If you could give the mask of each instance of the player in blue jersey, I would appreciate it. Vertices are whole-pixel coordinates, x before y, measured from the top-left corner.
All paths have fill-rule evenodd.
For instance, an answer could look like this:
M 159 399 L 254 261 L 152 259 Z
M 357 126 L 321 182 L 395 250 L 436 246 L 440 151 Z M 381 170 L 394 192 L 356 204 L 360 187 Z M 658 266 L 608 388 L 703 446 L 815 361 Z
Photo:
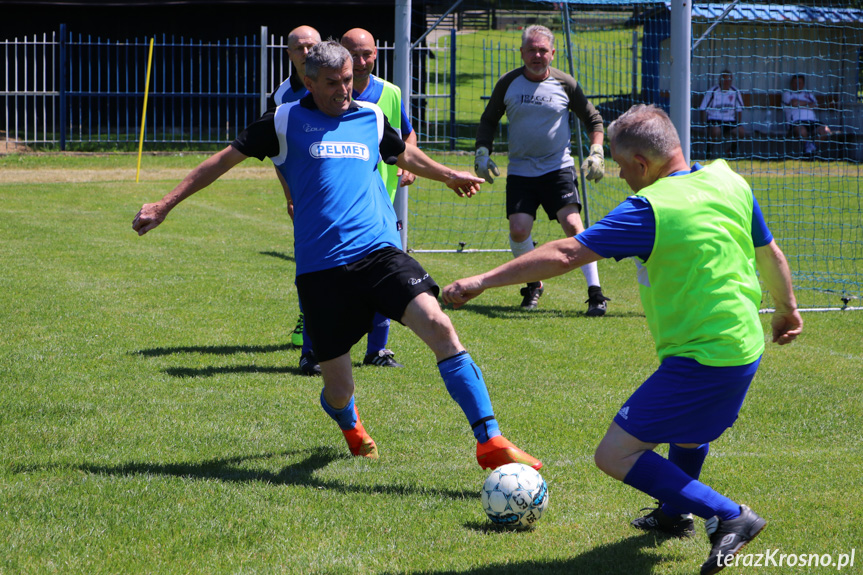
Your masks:
M 303 25 L 289 31 L 287 53 L 292 66 L 292 72 L 268 98 L 268 108 L 272 108 L 285 103 L 296 101 L 308 94 L 303 82 L 305 74 L 305 61 L 309 50 L 316 44 L 321 42 L 321 37 L 317 30 L 309 26 Z
M 721 159 L 704 168 L 687 166 L 675 128 L 665 112 L 654 106 L 637 105 L 609 126 L 611 153 L 620 167 L 620 175 L 635 193 L 601 220 L 573 238 L 552 242 L 484 274 L 460 280 L 444 288 L 444 301 L 459 307 L 488 288 L 517 284 L 527 279 L 552 277 L 605 257 L 636 259 L 642 301 L 661 365 L 622 406 L 595 452 L 595 462 L 602 471 L 662 502 L 651 514 L 633 521 L 635 527 L 683 537 L 695 534 L 691 513 L 704 518 L 712 549 L 701 569 L 702 575 L 716 573 L 767 524 L 746 505 L 741 505 L 698 481 L 710 444 L 734 423 L 761 358 L 764 344 L 758 309 L 762 294 L 755 268 L 777 306 L 772 321 L 773 341 L 781 345 L 792 342 L 803 330 L 786 260 L 773 239 L 748 184 Z M 670 443 L 668 459 L 653 452 L 659 443 Z
M 437 303 L 438 286 L 418 262 L 401 250 L 394 211 L 377 168 L 379 158 L 427 178 L 443 182 L 460 196 L 474 196 L 483 179 L 439 165 L 412 144 L 403 142 L 376 105 L 352 101 L 352 69 L 350 53 L 337 43 L 327 41 L 314 46 L 307 56 L 304 83 L 310 94 L 296 102 L 278 107 L 248 127 L 230 146 L 203 162 L 160 201 L 143 205 L 132 224 L 140 236 L 158 226 L 178 203 L 205 187 L 247 157 L 270 158 L 289 186 L 295 207 L 294 243 L 297 271 L 296 284 L 308 319 L 309 335 L 319 358 L 324 384 L 320 398 L 322 408 L 338 424 L 353 455 L 378 459 L 378 448 L 365 429 L 355 404 L 350 348 L 366 334 L 377 310 L 412 329 L 434 352 L 445 387 L 464 412 L 477 440 L 476 459 L 483 468 L 493 468 L 509 462 L 522 462 L 539 470 L 542 463 L 515 446 L 501 435 L 481 371 L 461 344 L 450 320 Z

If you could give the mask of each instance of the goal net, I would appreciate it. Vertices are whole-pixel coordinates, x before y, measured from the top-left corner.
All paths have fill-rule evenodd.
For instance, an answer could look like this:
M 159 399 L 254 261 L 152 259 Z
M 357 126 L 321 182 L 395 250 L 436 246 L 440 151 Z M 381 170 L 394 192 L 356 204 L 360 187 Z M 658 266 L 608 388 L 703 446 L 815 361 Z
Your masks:
M 722 156 L 750 182 L 776 240 L 788 257 L 801 306 L 821 309 L 859 306 L 863 291 L 863 201 L 860 188 L 860 166 L 863 161 L 863 104 L 861 100 L 863 10 L 837 0 L 817 0 L 804 3 L 692 3 L 691 98 L 691 160 L 706 164 Z M 497 0 L 478 2 L 426 2 L 413 9 L 424 37 L 412 54 L 413 91 L 411 116 L 422 148 L 444 163 L 472 171 L 477 124 L 499 76 L 522 65 L 519 50 L 523 28 L 532 24 L 544 24 L 556 34 L 556 55 L 552 65 L 573 75 L 607 124 L 635 103 L 653 103 L 669 109 L 671 91 L 677 87 L 670 70 L 671 3 L 605 1 L 560 3 Z M 408 190 L 408 249 L 418 251 L 509 250 L 505 197 L 508 136 L 505 115 L 497 130 L 492 157 L 503 173 L 470 201 L 433 182 L 420 179 Z M 597 184 L 578 181 L 586 209 L 581 215 L 588 222 L 597 221 L 630 193 L 606 147 L 606 177 Z M 541 243 L 562 237 L 561 227 L 540 209 L 533 231 L 534 240 Z M 577 167 L 589 141 L 575 118 L 571 150 Z M 732 93 L 740 102 L 728 112 Z

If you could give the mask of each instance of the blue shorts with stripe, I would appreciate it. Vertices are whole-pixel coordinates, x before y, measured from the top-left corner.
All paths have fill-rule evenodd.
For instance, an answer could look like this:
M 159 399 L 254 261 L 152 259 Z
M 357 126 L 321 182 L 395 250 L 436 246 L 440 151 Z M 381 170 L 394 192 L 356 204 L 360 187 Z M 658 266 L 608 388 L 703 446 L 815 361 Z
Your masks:
M 630 397 L 620 409 L 614 420 L 621 428 L 641 441 L 649 443 L 707 443 L 716 439 L 736 421 L 741 407 L 761 359 L 743 366 L 719 367 L 705 366 L 692 359 L 683 357 L 670 357 L 665 359 L 655 373 L 648 378 Z

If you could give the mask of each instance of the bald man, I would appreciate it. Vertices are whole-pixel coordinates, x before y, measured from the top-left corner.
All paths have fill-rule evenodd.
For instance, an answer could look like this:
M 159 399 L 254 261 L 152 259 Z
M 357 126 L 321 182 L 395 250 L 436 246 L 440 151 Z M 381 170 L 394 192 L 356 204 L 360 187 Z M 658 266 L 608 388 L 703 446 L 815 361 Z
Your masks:
M 353 61 L 353 86 L 352 99 L 374 103 L 380 107 L 391 126 L 400 133 L 404 142 L 416 145 L 417 136 L 405 111 L 399 87 L 372 74 L 376 61 L 377 51 L 375 39 L 369 31 L 359 28 L 355 28 L 348 31 L 342 36 L 341 43 L 350 53 Z M 404 367 L 394 360 L 394 353 L 387 348 L 390 320 L 381 314 L 376 314 L 372 329 L 368 335 L 366 356 L 363 361 L 364 365 L 376 365 L 382 367 Z M 394 201 L 398 185 L 408 186 L 415 180 L 415 175 L 394 165 L 390 165 L 380 162 L 378 167 L 391 200 Z
M 268 102 L 268 108 L 273 108 L 285 103 L 296 101 L 308 94 L 303 82 L 303 78 L 305 74 L 305 61 L 310 48 L 321 42 L 320 34 L 315 28 L 304 25 L 294 29 L 289 33 L 287 53 L 292 65 L 292 73 L 270 96 Z

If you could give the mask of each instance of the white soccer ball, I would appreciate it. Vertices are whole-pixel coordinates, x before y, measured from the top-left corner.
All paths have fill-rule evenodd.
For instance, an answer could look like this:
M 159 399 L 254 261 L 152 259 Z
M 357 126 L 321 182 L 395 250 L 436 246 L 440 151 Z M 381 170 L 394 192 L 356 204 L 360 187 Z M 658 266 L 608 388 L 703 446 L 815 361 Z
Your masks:
M 491 521 L 496 525 L 522 529 L 528 529 L 534 527 L 548 505 L 549 497 L 546 482 L 538 472 L 529 466 L 518 463 L 509 463 L 495 469 L 484 482 L 481 494 L 482 507 Z

